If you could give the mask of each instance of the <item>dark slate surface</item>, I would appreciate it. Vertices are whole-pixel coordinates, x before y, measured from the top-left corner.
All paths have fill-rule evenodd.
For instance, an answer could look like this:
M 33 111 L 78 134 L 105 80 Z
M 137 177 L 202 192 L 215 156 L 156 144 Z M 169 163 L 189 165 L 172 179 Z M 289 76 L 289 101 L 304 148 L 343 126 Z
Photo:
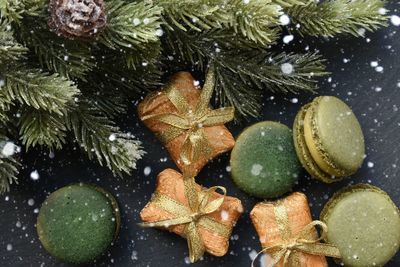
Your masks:
M 166 152 L 152 134 L 139 123 L 132 106 L 129 116 L 123 119 L 121 125 L 138 136 L 143 142 L 147 154 L 133 174 L 122 179 L 113 177 L 110 172 L 87 160 L 84 155 L 71 148 L 56 152 L 53 159 L 46 152 L 33 151 L 26 155 L 25 167 L 20 176 L 20 184 L 0 198 L 0 266 L 69 266 L 56 261 L 45 252 L 37 238 L 35 225 L 38 209 L 48 194 L 61 187 L 73 182 L 89 182 L 98 184 L 114 193 L 118 199 L 122 212 L 122 231 L 119 239 L 106 255 L 91 266 L 169 266 L 173 267 L 186 266 L 188 253 L 185 240 L 170 233 L 151 229 L 140 229 L 136 224 L 139 220 L 139 213 L 154 191 L 156 175 L 165 168 L 174 166 Z M 298 185 L 293 189 L 305 192 L 309 198 L 314 218 L 317 219 L 324 203 L 337 190 L 347 185 L 362 182 L 374 184 L 388 192 L 396 204 L 400 205 L 399 169 L 400 117 L 400 69 L 399 65 L 400 51 L 400 28 L 392 25 L 386 29 L 359 39 L 347 38 L 327 40 L 316 39 L 301 42 L 300 38 L 296 37 L 294 49 L 304 51 L 308 45 L 311 49 L 318 48 L 327 59 L 328 69 L 333 74 L 321 80 L 319 94 L 338 96 L 350 105 L 360 120 L 366 138 L 367 156 L 361 170 L 354 176 L 334 185 L 326 185 L 311 179 L 306 173 L 302 173 Z M 196 180 L 206 186 L 221 185 L 226 187 L 230 195 L 240 198 L 243 202 L 246 211 L 234 230 L 228 254 L 221 258 L 205 255 L 204 259 L 192 266 L 250 266 L 250 253 L 260 249 L 256 234 L 250 222 L 248 213 L 257 201 L 237 189 L 232 182 L 227 171 L 229 157 L 225 154 L 207 166 Z M 263 120 L 276 120 L 291 126 L 297 110 L 315 96 L 310 94 L 294 95 L 274 95 L 266 94 Z M 229 125 L 235 136 L 256 120 L 239 125 Z M 386 266 L 400 266 L 400 255 L 396 255 Z M 373 60 L 383 67 L 383 72 L 378 72 L 370 65 Z M 41 178 L 35 182 L 30 178 L 30 173 L 37 170 Z M 399 4 L 393 4 L 391 14 L 399 14 Z M 144 167 L 151 167 L 150 175 L 144 176 Z M 293 48 L 293 45 L 282 47 L 287 50 Z M 337 266 L 332 261 L 329 266 Z

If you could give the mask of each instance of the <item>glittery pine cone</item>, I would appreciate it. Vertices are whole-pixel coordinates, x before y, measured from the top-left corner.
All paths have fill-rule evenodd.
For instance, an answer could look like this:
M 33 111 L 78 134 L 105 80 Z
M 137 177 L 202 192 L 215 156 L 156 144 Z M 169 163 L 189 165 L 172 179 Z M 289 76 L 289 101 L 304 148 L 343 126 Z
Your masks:
M 51 16 L 48 23 L 51 30 L 57 34 L 70 39 L 81 39 L 86 40 L 94 38 L 99 32 L 105 28 L 107 22 L 105 13 L 104 0 L 50 0 L 49 9 Z

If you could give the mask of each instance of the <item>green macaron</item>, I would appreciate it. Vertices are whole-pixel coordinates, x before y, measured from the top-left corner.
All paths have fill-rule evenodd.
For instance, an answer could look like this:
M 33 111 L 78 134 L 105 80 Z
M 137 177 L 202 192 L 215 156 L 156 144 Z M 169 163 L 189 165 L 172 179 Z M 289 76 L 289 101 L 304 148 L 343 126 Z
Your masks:
M 118 235 L 120 224 L 120 215 L 117 202 L 113 196 L 105 190 L 93 185 L 83 184 L 74 184 L 62 188 L 50 194 L 43 204 L 40 210 L 37 222 L 37 230 L 39 238 L 43 246 L 51 255 L 64 262 L 75 264 L 82 264 L 91 262 L 106 252 L 109 247 Z
M 299 173 L 301 170 L 301 166 L 297 158 L 293 143 L 292 132 L 287 126 L 276 122 L 268 121 L 264 121 L 253 125 L 244 130 L 237 139 L 236 143 L 232 151 L 230 161 L 232 178 L 238 187 L 250 195 L 260 198 L 276 198 L 291 190 L 298 178 Z
M 348 105 L 336 97 L 330 96 L 323 96 L 315 98 L 311 103 L 304 106 L 299 112 L 296 117 L 293 128 L 296 151 L 303 166 L 312 176 L 324 182 L 330 183 L 336 181 L 353 174 L 360 168 L 364 159 L 365 149 L 364 138 L 361 127 L 356 117 Z
M 399 210 L 386 193 L 377 187 L 365 184 L 361 184 L 345 188 L 334 195 L 325 206 L 321 214 L 321 220 L 327 224 L 328 230 L 326 241 L 336 246 L 340 251 L 342 257 L 341 261 L 345 266 L 356 267 L 364 267 L 383 266 L 396 254 L 399 249 L 400 239 L 400 217 Z

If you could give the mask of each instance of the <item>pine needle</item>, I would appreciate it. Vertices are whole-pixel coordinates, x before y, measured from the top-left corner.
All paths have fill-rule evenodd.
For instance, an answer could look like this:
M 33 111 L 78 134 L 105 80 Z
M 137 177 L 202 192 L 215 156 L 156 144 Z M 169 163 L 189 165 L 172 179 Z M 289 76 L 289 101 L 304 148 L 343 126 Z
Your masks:
M 371 32 L 387 24 L 387 17 L 384 15 L 385 11 L 384 7 L 385 1 L 379 0 L 328 0 L 319 4 L 314 1 L 307 5 L 301 6 L 294 6 L 287 9 L 288 13 L 293 20 L 293 24 L 299 24 L 298 32 L 314 36 L 326 36 L 331 37 L 337 34 L 345 33 L 353 35 L 357 37 L 364 36 L 366 30 Z
M 11 101 L 18 101 L 20 104 L 50 112 L 56 113 L 60 115 L 65 114 L 68 109 L 74 105 L 74 99 L 80 92 L 72 82 L 66 79 L 61 77 L 57 74 L 49 74 L 36 69 L 23 68 L 10 71 L 5 74 L 5 86 L 1 93 L 7 99 Z
M 119 175 L 123 173 L 130 173 L 131 170 L 136 168 L 136 161 L 142 157 L 144 153 L 141 148 L 139 141 L 135 140 L 133 136 L 129 134 L 122 133 L 118 127 L 114 126 L 112 122 L 98 110 L 93 107 L 87 102 L 83 100 L 75 111 L 69 113 L 67 117 L 67 124 L 69 129 L 73 131 L 77 141 L 82 148 L 88 155 L 89 159 L 96 159 L 100 164 L 106 166 L 115 173 Z

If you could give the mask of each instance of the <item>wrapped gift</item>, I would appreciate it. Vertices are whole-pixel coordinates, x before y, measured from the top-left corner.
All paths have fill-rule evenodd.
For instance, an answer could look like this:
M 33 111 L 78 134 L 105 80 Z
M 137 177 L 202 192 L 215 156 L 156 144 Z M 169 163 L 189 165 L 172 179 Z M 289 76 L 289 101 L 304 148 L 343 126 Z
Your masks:
M 201 90 L 195 86 L 195 81 L 191 74 L 187 72 L 179 72 L 172 76 L 167 86 L 160 92 L 151 94 L 142 101 L 138 106 L 138 113 L 140 118 L 148 128 L 152 130 L 156 134 L 166 147 L 174 161 L 182 172 L 185 164 L 192 164 L 193 170 L 199 172 L 206 163 L 211 159 L 222 153 L 230 150 L 234 145 L 234 138 L 224 124 L 232 120 L 234 116 L 234 109 L 231 107 L 216 109 L 214 110 L 210 109 L 209 102 L 212 95 L 214 84 L 214 75 L 212 71 L 209 71 L 203 89 Z
M 236 198 L 225 196 L 225 189 L 221 187 L 203 188 L 194 182 L 194 180 L 186 177 L 174 170 L 170 169 L 166 169 L 158 175 L 156 191 L 151 200 L 140 213 L 141 217 L 144 222 L 141 226 L 163 228 L 182 236 L 188 240 L 189 254 L 191 262 L 198 260 L 206 251 L 211 254 L 217 256 L 222 256 L 226 254 L 228 250 L 230 236 L 233 228 L 242 212 L 243 208 L 240 200 Z M 215 192 L 220 188 L 223 194 Z
M 266 266 L 270 267 L 274 266 L 279 267 L 285 266 L 296 267 L 327 267 L 328 265 L 325 256 L 340 258 L 340 254 L 337 248 L 329 244 L 319 242 L 324 238 L 327 228 L 323 222 L 317 221 L 313 222 L 306 195 L 296 192 L 283 199 L 273 202 L 262 202 L 257 204 L 251 212 L 250 216 L 258 235 L 263 248 L 262 252 L 266 253 L 270 257 L 265 257 L 267 262 Z M 321 227 L 321 235 L 319 238 L 316 226 Z

